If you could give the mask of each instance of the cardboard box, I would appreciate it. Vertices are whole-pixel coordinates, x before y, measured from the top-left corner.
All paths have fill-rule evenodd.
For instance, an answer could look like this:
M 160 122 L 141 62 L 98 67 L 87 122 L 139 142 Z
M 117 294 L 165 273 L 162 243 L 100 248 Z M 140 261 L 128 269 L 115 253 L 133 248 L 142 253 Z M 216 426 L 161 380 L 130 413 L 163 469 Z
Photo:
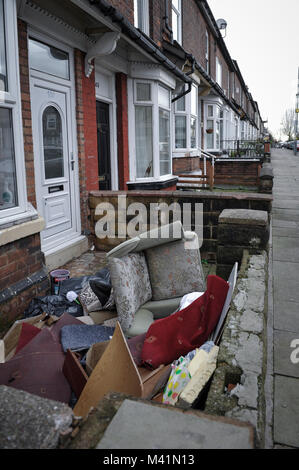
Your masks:
M 118 322 L 112 339 L 104 344 L 99 343 L 91 348 L 88 353 L 88 362 L 91 373 L 85 386 L 73 410 L 75 416 L 79 416 L 83 417 L 87 416 L 91 408 L 96 407 L 99 402 L 107 393 L 112 392 L 122 393 L 139 398 L 153 398 L 164 385 L 167 381 L 170 374 L 171 366 L 161 366 L 157 369 L 153 371 L 141 367 L 137 367 L 129 350 L 126 339 Z

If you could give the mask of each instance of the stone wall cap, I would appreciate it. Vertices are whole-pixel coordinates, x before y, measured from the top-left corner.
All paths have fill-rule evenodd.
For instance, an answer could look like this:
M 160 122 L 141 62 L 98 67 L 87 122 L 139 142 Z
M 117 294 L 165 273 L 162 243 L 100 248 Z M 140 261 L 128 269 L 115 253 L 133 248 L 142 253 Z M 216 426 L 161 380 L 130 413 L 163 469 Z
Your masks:
M 263 166 L 260 172 L 260 178 L 268 178 L 273 179 L 274 175 L 272 166 Z
M 227 223 L 231 224 L 250 225 L 259 225 L 266 226 L 268 223 L 268 213 L 265 211 L 245 209 L 226 209 L 221 212 L 219 219 L 219 223 L 223 224 Z

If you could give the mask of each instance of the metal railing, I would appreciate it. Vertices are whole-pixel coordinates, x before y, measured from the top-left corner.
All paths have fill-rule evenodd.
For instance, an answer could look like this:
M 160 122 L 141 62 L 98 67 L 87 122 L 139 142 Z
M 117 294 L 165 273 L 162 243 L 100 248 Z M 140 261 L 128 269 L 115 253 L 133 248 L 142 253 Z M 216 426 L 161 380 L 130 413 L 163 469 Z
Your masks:
M 239 158 L 261 158 L 264 154 L 264 142 L 257 140 L 243 140 L 239 139 L 237 140 L 222 140 L 220 143 L 220 147 L 223 157 L 234 158 L 234 157 Z

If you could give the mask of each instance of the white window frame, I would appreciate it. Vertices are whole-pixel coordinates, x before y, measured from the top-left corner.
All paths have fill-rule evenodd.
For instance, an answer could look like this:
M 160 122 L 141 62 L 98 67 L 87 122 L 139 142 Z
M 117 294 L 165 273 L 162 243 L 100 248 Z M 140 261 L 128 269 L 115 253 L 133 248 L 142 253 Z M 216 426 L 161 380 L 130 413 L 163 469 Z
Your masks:
M 172 19 L 174 13 L 177 17 L 178 21 L 178 28 L 177 37 L 174 35 L 173 39 L 177 41 L 181 46 L 182 42 L 182 0 L 178 0 L 179 9 L 177 9 L 174 5 L 173 0 L 172 3 Z
M 204 142 L 205 150 L 206 150 L 210 152 L 219 152 L 221 148 L 220 135 L 220 120 L 221 122 L 220 115 L 221 106 L 219 103 L 211 102 L 207 102 L 205 105 L 205 110 L 204 131 L 205 137 Z M 207 129 L 207 125 L 208 121 L 213 121 L 213 147 L 208 147 L 207 144 L 207 135 L 208 137 Z M 218 147 L 216 143 L 217 141 L 217 134 L 216 130 L 218 125 L 219 125 L 219 145 Z M 208 110 L 210 106 L 212 107 L 213 111 L 213 115 L 211 116 L 208 115 Z
M 4 0 L 4 13 L 5 29 L 6 51 L 7 75 L 8 91 L 1 93 L 0 106 L 11 110 L 13 133 L 13 139 L 16 174 L 16 183 L 18 203 L 15 207 L 0 210 L 0 224 L 5 221 L 7 223 L 20 217 L 20 215 L 30 210 L 27 200 L 26 177 L 24 155 L 23 126 L 22 120 L 21 99 L 20 85 L 19 64 L 18 35 L 17 28 L 17 13 L 15 0 Z
M 232 72 L 232 98 L 235 98 L 235 74 L 236 73 Z
M 128 79 L 129 120 L 132 124 L 129 126 L 130 166 L 130 182 L 142 182 L 161 181 L 168 180 L 172 175 L 172 132 L 171 93 L 171 89 L 165 85 L 157 81 L 142 79 Z M 142 106 L 148 106 L 152 107 L 152 122 L 153 156 L 153 176 L 147 177 L 137 177 L 136 154 L 135 118 L 135 107 L 139 105 Z M 160 176 L 159 126 L 159 108 L 169 111 L 170 115 L 170 174 Z M 137 101 L 137 83 L 151 84 L 151 101 Z M 159 103 L 159 87 L 165 88 L 169 93 L 169 107 L 167 108 Z
M 149 0 L 134 0 L 134 26 L 142 31 L 147 35 L 149 35 Z M 142 20 L 140 25 L 138 19 L 139 17 L 139 10 L 140 6 L 142 11 L 141 14 Z
M 190 153 L 190 156 L 198 156 L 199 128 L 198 124 L 199 120 L 199 110 L 198 87 L 196 84 L 192 84 L 192 89 L 195 93 L 196 99 L 196 114 L 192 113 L 192 91 L 185 95 L 185 111 L 179 111 L 177 105 L 178 101 L 175 102 L 173 108 L 174 117 L 173 122 L 173 151 L 176 157 L 185 156 L 186 152 Z M 175 116 L 186 116 L 186 148 L 176 148 L 175 137 Z M 191 119 L 195 117 L 196 123 L 196 142 L 195 147 L 191 147 Z
M 217 55 L 216 58 L 216 81 L 221 88 L 222 88 L 222 64 Z
M 209 34 L 207 30 L 206 31 L 206 50 L 205 54 L 206 64 L 206 71 L 209 75 L 209 69 L 210 65 L 209 60 L 210 47 L 209 40 Z

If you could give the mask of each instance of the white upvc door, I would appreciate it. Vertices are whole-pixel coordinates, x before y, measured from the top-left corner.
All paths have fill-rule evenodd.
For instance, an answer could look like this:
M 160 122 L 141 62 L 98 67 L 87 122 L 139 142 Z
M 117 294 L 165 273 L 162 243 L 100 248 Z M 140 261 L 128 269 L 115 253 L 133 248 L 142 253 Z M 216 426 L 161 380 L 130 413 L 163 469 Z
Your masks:
M 45 227 L 41 234 L 42 249 L 45 252 L 61 245 L 79 235 L 78 230 L 78 214 L 76 208 L 75 182 L 76 178 L 76 162 L 74 156 L 73 139 L 71 94 L 70 87 L 40 78 L 31 77 L 31 89 L 32 119 L 37 205 L 38 210 L 45 220 Z

